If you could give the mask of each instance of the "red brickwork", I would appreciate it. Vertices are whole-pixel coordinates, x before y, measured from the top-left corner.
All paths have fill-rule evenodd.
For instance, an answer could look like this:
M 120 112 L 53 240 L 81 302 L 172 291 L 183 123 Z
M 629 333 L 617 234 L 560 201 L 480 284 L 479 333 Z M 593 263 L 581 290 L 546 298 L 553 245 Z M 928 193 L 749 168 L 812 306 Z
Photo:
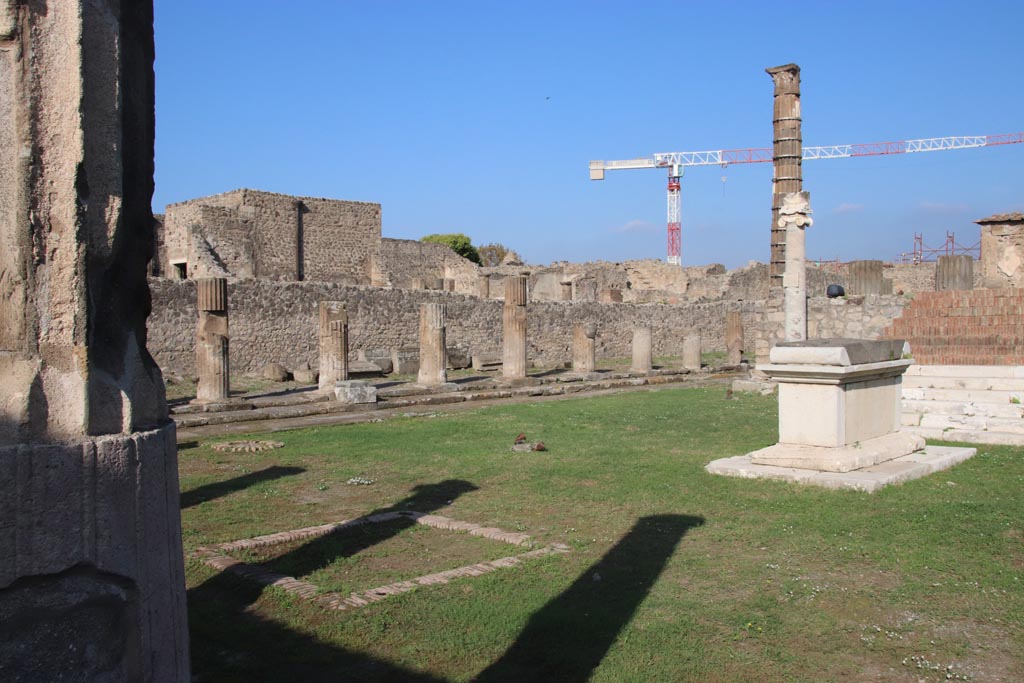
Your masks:
M 970 291 L 942 291 L 918 293 L 912 302 L 884 333 L 886 338 L 901 338 L 909 341 L 916 363 L 924 365 L 1024 365 L 1024 289 L 983 289 Z

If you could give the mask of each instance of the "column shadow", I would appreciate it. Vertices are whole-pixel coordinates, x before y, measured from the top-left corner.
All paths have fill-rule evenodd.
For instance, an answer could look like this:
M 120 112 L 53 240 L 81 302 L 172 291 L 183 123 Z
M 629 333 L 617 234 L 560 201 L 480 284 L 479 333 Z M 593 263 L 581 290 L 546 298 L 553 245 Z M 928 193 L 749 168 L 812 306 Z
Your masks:
M 190 631 L 194 681 L 276 681 L 293 680 L 313 683 L 347 681 L 408 681 L 412 683 L 444 683 L 443 679 L 413 671 L 346 649 L 326 644 L 316 637 L 260 616 L 249 609 L 262 595 L 266 587 L 222 571 L 188 592 Z M 273 564 L 286 565 L 297 577 L 325 566 L 338 557 L 352 556 L 398 533 L 416 521 L 401 519 L 387 525 L 387 532 L 370 534 L 342 547 L 330 542 L 330 535 L 314 539 L 276 559 Z M 415 486 L 410 495 L 393 505 L 375 510 L 367 515 L 400 511 L 433 512 L 463 494 L 478 488 L 465 480 L 447 480 L 438 483 Z M 370 523 L 369 528 L 385 525 Z
M 703 525 L 703 518 L 683 515 L 656 515 L 640 518 L 630 531 L 603 557 L 584 571 L 569 588 L 532 615 L 523 631 L 502 657 L 482 671 L 474 680 L 479 683 L 536 681 L 581 682 L 588 680 L 602 660 L 622 629 L 626 626 L 657 580 L 682 537 L 691 529 Z
M 268 568 L 293 577 L 301 577 L 328 566 L 337 559 L 351 557 L 367 549 L 396 536 L 403 531 L 417 524 L 416 519 L 403 517 L 385 522 L 372 522 L 346 530 L 343 544 L 332 534 L 313 539 L 296 549 L 265 563 Z M 435 511 L 464 494 L 476 490 L 476 486 L 464 480 L 447 480 L 433 484 L 419 485 L 412 489 L 412 494 L 393 505 L 375 510 L 359 519 L 365 519 L 382 513 L 415 511 L 427 513 Z
M 184 509 L 248 488 L 258 483 L 277 479 L 306 472 L 305 468 L 293 467 L 271 466 L 271 467 L 226 480 L 208 484 L 180 493 L 180 508 Z

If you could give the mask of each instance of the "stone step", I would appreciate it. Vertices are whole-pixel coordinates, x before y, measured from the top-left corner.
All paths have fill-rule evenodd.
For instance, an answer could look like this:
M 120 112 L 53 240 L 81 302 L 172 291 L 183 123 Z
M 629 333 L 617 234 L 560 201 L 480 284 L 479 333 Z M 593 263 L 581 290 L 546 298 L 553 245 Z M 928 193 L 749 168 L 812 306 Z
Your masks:
M 914 364 L 907 369 L 904 377 L 915 376 L 960 377 L 1024 378 L 1024 367 L 1011 365 L 1003 366 L 975 366 Z
M 1024 378 L 980 376 L 966 377 L 930 375 L 905 375 L 903 379 L 903 388 L 946 389 L 1011 391 L 1024 391 Z
M 929 439 L 959 442 L 1005 445 L 1024 446 L 1024 435 L 992 431 L 983 431 L 957 428 L 953 427 L 941 428 L 906 426 L 902 429 Z
M 906 399 L 902 400 L 902 410 L 904 414 L 974 415 L 990 417 L 1024 419 L 1024 404 L 981 403 L 965 401 L 919 400 Z
M 1000 404 L 1006 405 L 1024 403 L 1024 391 L 1004 390 L 983 390 L 940 388 L 921 388 L 904 386 L 902 392 L 902 400 L 926 400 Z
M 928 428 L 999 432 L 1024 436 L 1024 420 L 1017 418 L 998 418 L 983 416 L 923 414 L 917 416 L 918 420 L 915 425 L 912 419 L 905 419 L 904 422 L 911 422 L 908 426 Z M 908 417 L 905 412 L 900 418 Z

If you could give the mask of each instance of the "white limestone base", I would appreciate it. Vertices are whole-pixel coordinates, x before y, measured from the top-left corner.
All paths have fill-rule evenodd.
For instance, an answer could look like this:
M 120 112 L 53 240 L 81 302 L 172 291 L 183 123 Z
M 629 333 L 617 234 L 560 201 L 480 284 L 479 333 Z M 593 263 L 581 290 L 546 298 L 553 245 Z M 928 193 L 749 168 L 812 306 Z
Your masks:
M 756 464 L 752 462 L 752 454 L 720 459 L 709 463 L 705 468 L 708 473 L 746 478 L 760 478 L 782 480 L 834 489 L 850 489 L 871 493 L 888 485 L 901 483 L 922 477 L 953 466 L 970 458 L 978 452 L 975 448 L 927 446 L 922 450 L 878 464 L 845 472 L 829 472 L 791 467 Z
M 346 381 L 338 381 L 334 389 L 336 398 L 340 403 L 351 404 L 368 404 L 377 402 L 377 390 L 375 386 L 367 382 L 355 380 L 350 380 Z
M 748 454 L 754 464 L 767 465 L 832 472 L 846 472 L 876 465 L 921 450 L 925 445 L 925 440 L 920 436 L 904 432 L 894 432 L 845 446 L 829 447 L 789 443 L 780 443 Z

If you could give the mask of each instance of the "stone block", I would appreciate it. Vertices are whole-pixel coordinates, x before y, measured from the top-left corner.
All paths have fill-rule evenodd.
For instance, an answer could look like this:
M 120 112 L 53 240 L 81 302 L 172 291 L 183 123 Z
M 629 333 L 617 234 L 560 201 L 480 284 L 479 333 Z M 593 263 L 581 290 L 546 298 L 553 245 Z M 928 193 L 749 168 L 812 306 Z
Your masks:
M 263 368 L 262 377 L 270 381 L 279 382 L 284 382 L 289 380 L 292 376 L 290 372 L 280 363 L 269 363 Z
M 336 384 L 335 391 L 335 395 L 338 402 L 346 404 L 375 404 L 377 401 L 377 390 L 375 386 L 367 382 L 351 380 L 347 381 L 340 381 Z
M 470 355 L 464 350 L 458 347 L 447 347 L 447 365 L 448 369 L 462 369 L 469 368 L 472 363 Z
M 307 369 L 305 370 L 295 370 L 293 373 L 294 380 L 298 383 L 303 384 L 316 384 L 319 380 L 319 373 L 316 371 Z

